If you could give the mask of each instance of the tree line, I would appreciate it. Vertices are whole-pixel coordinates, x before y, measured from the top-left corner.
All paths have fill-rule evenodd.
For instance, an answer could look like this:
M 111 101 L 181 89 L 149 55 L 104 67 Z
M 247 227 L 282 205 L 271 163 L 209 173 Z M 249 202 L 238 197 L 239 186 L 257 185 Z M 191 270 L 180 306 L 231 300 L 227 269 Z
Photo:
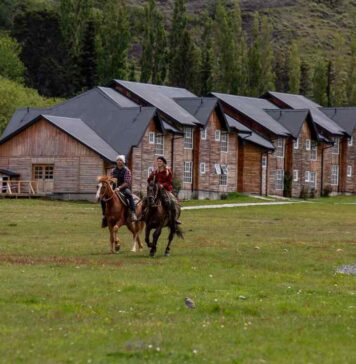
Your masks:
M 175 0 L 172 20 L 168 25 L 155 0 L 149 0 L 137 18 L 123 0 L 60 0 L 57 7 L 39 8 L 22 6 L 12 9 L 14 16 L 11 23 L 6 26 L 11 30 L 0 35 L 0 54 L 5 51 L 8 58 L 6 62 L 0 61 L 0 75 L 24 84 L 39 91 L 41 95 L 52 97 L 69 97 L 89 89 L 98 84 L 105 85 L 114 78 L 184 87 L 199 95 L 206 95 L 211 90 L 228 93 L 251 96 L 258 96 L 269 90 L 302 94 L 313 99 L 320 104 L 337 106 L 349 104 L 356 105 L 356 35 L 351 42 L 345 40 L 341 34 L 336 34 L 327 58 L 317 52 L 313 60 L 308 60 L 301 57 L 298 40 L 292 41 L 289 47 L 282 49 L 273 49 L 273 28 L 267 16 L 257 13 L 253 15 L 251 31 L 247 34 L 243 27 L 239 1 L 235 0 L 227 6 L 224 0 L 218 0 L 207 9 L 205 13 L 194 19 L 194 24 L 187 13 L 185 0 Z

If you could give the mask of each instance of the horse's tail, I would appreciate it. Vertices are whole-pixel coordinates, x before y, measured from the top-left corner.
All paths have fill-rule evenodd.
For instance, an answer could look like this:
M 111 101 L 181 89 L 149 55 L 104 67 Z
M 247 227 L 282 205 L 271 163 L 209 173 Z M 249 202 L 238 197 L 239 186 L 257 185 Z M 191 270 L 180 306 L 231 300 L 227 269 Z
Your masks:
M 176 226 L 175 230 L 175 234 L 178 235 L 176 236 L 182 239 L 184 239 L 184 235 L 182 229 L 178 226 Z

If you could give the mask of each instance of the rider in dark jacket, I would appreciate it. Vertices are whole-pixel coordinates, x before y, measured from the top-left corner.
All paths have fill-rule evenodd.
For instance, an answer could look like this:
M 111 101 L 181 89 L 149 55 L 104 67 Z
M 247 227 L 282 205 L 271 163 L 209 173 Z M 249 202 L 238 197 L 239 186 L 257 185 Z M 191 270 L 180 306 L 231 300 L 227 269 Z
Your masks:
M 129 203 L 129 205 L 131 216 L 131 221 L 138 221 L 135 212 L 135 206 L 131 190 L 132 179 L 131 172 L 125 165 L 125 155 L 118 155 L 116 159 L 118 165 L 111 171 L 111 176 L 117 180 L 113 187 L 114 189 L 117 188 L 120 192 L 124 194 Z M 102 208 L 103 214 L 102 227 L 106 227 L 107 223 L 105 215 L 105 202 L 102 201 Z

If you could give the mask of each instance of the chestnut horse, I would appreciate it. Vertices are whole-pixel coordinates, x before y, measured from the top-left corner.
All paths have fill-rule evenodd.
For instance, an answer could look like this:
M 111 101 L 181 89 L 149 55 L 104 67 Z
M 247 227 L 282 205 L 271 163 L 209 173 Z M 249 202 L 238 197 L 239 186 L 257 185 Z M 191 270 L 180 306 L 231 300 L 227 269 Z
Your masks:
M 98 177 L 98 184 L 96 196 L 97 201 L 104 201 L 106 204 L 105 216 L 106 216 L 110 233 L 110 243 L 111 253 L 117 253 L 120 249 L 120 240 L 118 236 L 118 230 L 121 226 L 126 225 L 133 235 L 133 246 L 131 251 L 136 252 L 137 250 L 137 244 L 140 251 L 143 247 L 139 235 L 144 226 L 144 222 L 131 222 L 129 218 L 129 208 L 125 206 L 112 187 L 113 180 L 107 176 Z M 140 201 L 136 208 L 136 214 L 141 214 L 142 205 Z
M 145 240 L 147 245 L 150 249 L 150 256 L 152 257 L 155 255 L 157 247 L 157 243 L 162 231 L 163 227 L 168 227 L 170 231 L 168 238 L 168 243 L 165 252 L 165 256 L 169 256 L 170 252 L 170 245 L 175 235 L 183 239 L 183 234 L 175 219 L 178 218 L 180 214 L 180 207 L 177 203 L 178 211 L 167 210 L 162 203 L 164 198 L 161 194 L 161 191 L 156 182 L 152 181 L 148 183 L 147 191 L 147 195 L 145 203 L 147 206 L 144 213 L 144 220 L 146 224 L 145 235 Z M 152 229 L 154 229 L 153 237 L 153 241 L 150 243 L 150 234 Z

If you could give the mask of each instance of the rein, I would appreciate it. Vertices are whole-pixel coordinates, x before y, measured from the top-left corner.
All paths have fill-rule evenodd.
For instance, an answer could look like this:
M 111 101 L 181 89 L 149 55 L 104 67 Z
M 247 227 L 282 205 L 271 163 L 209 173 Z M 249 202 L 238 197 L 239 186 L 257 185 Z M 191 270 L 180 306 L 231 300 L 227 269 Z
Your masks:
M 103 198 L 101 199 L 105 202 L 107 202 L 111 200 L 111 198 L 112 200 L 114 196 L 114 192 L 112 191 L 111 191 L 112 193 L 110 197 L 108 198 L 101 197 Z M 104 196 L 106 192 L 109 191 L 109 187 L 108 186 L 110 185 L 106 184 L 105 186 L 105 190 L 103 194 Z

